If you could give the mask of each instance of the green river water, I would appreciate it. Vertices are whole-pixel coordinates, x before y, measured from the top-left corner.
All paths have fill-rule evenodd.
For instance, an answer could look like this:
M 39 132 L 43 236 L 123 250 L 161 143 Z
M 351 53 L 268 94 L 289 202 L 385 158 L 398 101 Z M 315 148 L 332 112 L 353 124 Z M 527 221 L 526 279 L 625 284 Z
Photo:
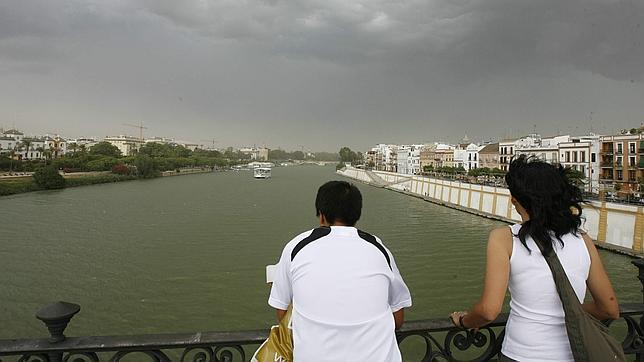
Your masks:
M 274 324 L 274 313 L 266 302 L 269 289 L 265 283 L 265 266 L 276 262 L 284 244 L 297 234 L 317 225 L 313 204 L 317 188 L 325 181 L 338 178 L 332 166 L 298 166 L 273 169 L 273 179 L 256 181 L 248 171 L 204 174 L 74 188 L 58 191 L 39 192 L 0 198 L 0 338 L 48 336 L 45 327 L 33 316 L 39 308 L 51 301 L 62 300 L 80 304 L 82 309 L 67 328 L 66 335 L 100 335 L 258 329 Z M 407 320 L 444 317 L 452 310 L 468 308 L 479 296 L 483 274 L 485 245 L 488 232 L 502 223 L 432 204 L 416 198 L 365 185 L 359 185 L 364 197 L 363 216 L 358 226 L 364 230 L 379 235 L 391 250 L 412 294 L 414 306 L 406 313 Z M 641 287 L 628 257 L 602 251 L 602 256 L 621 303 L 642 301 Z

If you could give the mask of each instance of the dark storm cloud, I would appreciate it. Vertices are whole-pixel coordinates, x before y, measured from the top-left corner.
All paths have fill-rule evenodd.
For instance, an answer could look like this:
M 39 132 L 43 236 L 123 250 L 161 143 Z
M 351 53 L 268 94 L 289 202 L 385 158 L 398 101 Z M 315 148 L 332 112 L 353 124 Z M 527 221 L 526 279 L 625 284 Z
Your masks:
M 537 123 L 543 133 L 554 133 L 560 127 L 586 130 L 590 123 L 627 127 L 641 121 L 644 92 L 644 1 L 638 0 L 409 0 L 329 1 L 255 0 L 151 0 L 71 1 L 28 0 L 0 2 L 0 126 L 14 122 L 36 132 L 56 123 L 57 129 L 99 135 L 130 132 L 120 125 L 142 119 L 151 126 L 151 134 L 199 140 L 205 133 L 221 139 L 220 145 L 266 143 L 271 146 L 298 147 L 312 131 L 317 134 L 310 147 L 333 149 L 339 144 L 356 144 L 363 148 L 374 142 L 416 142 L 438 139 L 455 139 L 467 132 L 473 139 L 496 138 L 511 128 L 515 134 L 533 129 Z
M 644 59 L 644 1 L 582 0 L 561 1 L 557 0 L 529 1 L 505 0 L 448 1 L 276 1 L 272 2 L 246 1 L 217 2 L 177 1 L 145 1 L 145 6 L 152 12 L 180 26 L 195 30 L 205 36 L 257 42 L 270 47 L 276 55 L 314 57 L 334 62 L 372 62 L 384 59 L 397 60 L 411 59 L 416 63 L 468 77 L 477 77 L 506 72 L 546 72 L 554 66 L 570 66 L 620 80 L 642 80 Z

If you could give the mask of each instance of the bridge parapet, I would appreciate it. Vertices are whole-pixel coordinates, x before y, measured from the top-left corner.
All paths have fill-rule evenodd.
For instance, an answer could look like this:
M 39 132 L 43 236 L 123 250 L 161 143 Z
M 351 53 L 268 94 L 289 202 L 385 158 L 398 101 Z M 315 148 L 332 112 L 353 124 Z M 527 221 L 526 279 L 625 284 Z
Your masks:
M 166 362 L 174 361 L 217 362 L 249 361 L 254 351 L 268 337 L 268 329 L 249 331 L 225 332 L 211 332 L 109 336 L 64 337 L 64 329 L 81 307 L 71 303 L 57 302 L 49 305 L 40 310 L 36 316 L 44 322 L 50 333 L 50 338 L 0 340 L 0 361 L 37 362 L 89 362 L 108 361 L 112 362 L 139 361 Z M 413 358 L 423 361 L 445 360 L 450 361 L 489 361 L 497 358 L 501 348 L 507 316 L 503 314 L 489 325 L 475 332 L 456 329 L 447 318 L 409 321 L 396 334 L 405 361 L 412 360 L 405 353 L 415 354 Z M 644 303 L 620 304 L 620 319 L 607 325 L 622 342 L 625 353 L 638 361 L 644 361 Z M 644 287 L 644 259 L 637 259 L 632 262 L 639 270 L 638 276 Z

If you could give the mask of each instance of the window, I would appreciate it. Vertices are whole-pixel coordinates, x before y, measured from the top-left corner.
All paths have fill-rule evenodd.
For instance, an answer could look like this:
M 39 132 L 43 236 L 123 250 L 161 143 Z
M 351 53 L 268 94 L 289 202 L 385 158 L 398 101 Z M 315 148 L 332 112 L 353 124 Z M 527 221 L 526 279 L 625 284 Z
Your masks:
M 623 165 L 622 161 L 622 157 L 620 156 L 618 156 L 616 160 L 616 165 L 617 167 L 621 167 Z
M 617 173 L 617 180 L 621 180 L 623 179 L 623 175 L 622 170 L 618 170 Z
M 591 162 L 594 163 L 596 162 L 596 155 L 593 151 L 593 153 L 591 153 Z
M 578 155 L 577 151 L 573 151 L 572 154 L 573 158 L 573 162 L 578 162 Z
M 579 167 L 579 171 L 583 174 L 585 175 L 585 167 L 584 165 L 580 165 Z
M 633 142 L 629 142 L 629 153 L 633 154 L 636 153 L 635 147 L 635 143 Z
M 622 154 L 623 152 L 623 144 L 621 143 L 617 143 L 617 152 L 618 154 Z
M 566 151 L 565 154 L 566 158 L 565 156 L 565 162 L 570 162 L 570 151 Z
M 633 167 L 636 164 L 635 159 L 636 159 L 635 156 L 630 156 L 629 159 L 629 166 Z
M 585 155 L 585 151 L 580 151 L 580 162 L 586 162 Z

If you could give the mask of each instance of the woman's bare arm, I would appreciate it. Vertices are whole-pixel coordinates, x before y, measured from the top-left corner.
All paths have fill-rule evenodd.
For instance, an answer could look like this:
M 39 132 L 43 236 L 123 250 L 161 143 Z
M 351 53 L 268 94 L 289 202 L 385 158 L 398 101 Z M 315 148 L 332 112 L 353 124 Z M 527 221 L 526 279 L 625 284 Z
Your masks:
M 583 306 L 586 311 L 598 319 L 602 320 L 609 319 L 617 319 L 619 316 L 619 306 L 611 283 L 607 275 L 600 257 L 594 244 L 588 235 L 582 234 L 591 259 L 591 265 L 587 281 L 586 281 L 589 291 L 593 298 L 592 302 L 585 303 Z

